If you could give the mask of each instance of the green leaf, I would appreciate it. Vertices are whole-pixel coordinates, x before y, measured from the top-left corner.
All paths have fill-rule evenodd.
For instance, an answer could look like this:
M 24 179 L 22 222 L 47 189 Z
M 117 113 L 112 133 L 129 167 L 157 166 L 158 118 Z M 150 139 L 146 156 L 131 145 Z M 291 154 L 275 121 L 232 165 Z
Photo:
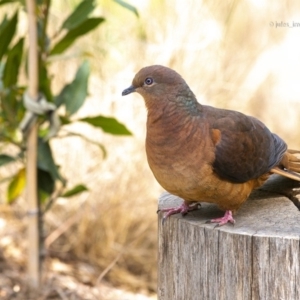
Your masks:
M 52 152 L 49 143 L 41 138 L 39 138 L 38 141 L 38 168 L 49 173 L 54 181 L 57 180 L 61 180 L 59 181 L 64 182 L 64 180 L 59 173 L 58 168 L 55 164 L 52 154 Z
M 132 133 L 122 124 L 118 122 L 115 118 L 109 117 L 100 116 L 97 116 L 93 117 L 89 117 L 77 120 L 79 121 L 88 123 L 96 127 L 100 127 L 103 131 L 114 135 L 132 135 Z
M 12 39 L 15 33 L 18 20 L 18 11 L 16 11 L 16 12 L 12 18 L 8 21 L 6 23 L 2 28 L 1 32 L 0 33 L 0 61 L 7 50 Z
M 48 200 L 51 195 L 47 193 L 40 189 L 38 191 L 38 198 L 39 202 L 43 204 Z
M 129 10 L 134 13 L 138 18 L 139 16 L 137 9 L 133 6 L 122 0 L 112 0 L 117 3 L 123 7 Z
M 10 163 L 16 160 L 16 158 L 8 155 L 2 154 L 0 154 L 0 166 L 2 166 L 6 164 Z
M 66 197 L 64 198 L 71 197 L 85 191 L 88 191 L 88 188 L 84 185 L 80 184 L 78 185 L 77 185 L 71 189 L 62 194 L 60 197 Z
M 72 83 L 66 85 L 60 93 L 55 100 L 56 105 L 59 106 L 62 104 L 65 104 L 67 113 L 69 116 L 77 112 L 84 102 L 88 93 L 87 88 L 88 90 L 88 78 L 90 73 L 90 69 L 88 61 L 84 61 L 82 65 L 80 66 Z
M 0 132 L 10 137 L 8 138 L 13 141 L 17 141 L 16 131 L 22 118 L 24 114 L 25 109 L 22 100 L 22 96 L 24 92 L 24 89 L 15 87 L 11 89 L 6 89 L 4 93 L 2 93 L 0 97 L 1 109 L 2 121 L 0 121 L 2 124 L 0 125 L 3 129 L 1 128 Z
M 72 13 L 64 22 L 62 25 L 62 28 L 70 30 L 73 29 L 79 25 L 87 19 L 89 15 L 94 9 L 95 7 L 94 0 L 85 0 L 80 3 Z
M 15 2 L 25 3 L 24 2 L 24 0 L 3 0 L 1 1 L 0 2 L 0 6 L 5 4 L 9 4 Z
M 74 28 L 68 31 L 66 35 L 55 45 L 54 46 L 50 53 L 50 55 L 56 55 L 60 54 L 73 44 L 77 38 L 83 35 L 84 35 L 95 28 L 101 23 L 104 21 L 104 18 L 98 17 L 100 18 L 91 18 L 84 21 L 81 24 Z
M 26 182 L 26 175 L 25 168 L 23 168 L 19 170 L 19 171 L 13 178 L 9 184 L 7 191 L 7 200 L 9 204 L 10 204 L 15 201 L 17 197 L 21 194 L 25 186 Z
M 7 54 L 7 59 L 4 70 L 3 75 L 3 80 L 4 86 L 9 87 L 15 85 L 17 81 L 19 73 L 19 68 L 22 60 L 23 48 L 23 44 L 24 40 L 25 39 L 21 38 L 19 40 L 14 46 Z
M 3 29 L 6 25 L 8 21 L 7 14 L 5 14 L 3 19 L 2 20 L 1 24 L 0 25 L 0 33 L 1 33 Z
M 59 116 L 61 124 L 63 125 L 67 125 L 71 123 L 72 123 L 70 119 L 68 117 L 64 116 Z
M 48 73 L 48 67 L 44 61 L 43 61 L 40 56 L 39 61 L 39 91 L 46 97 L 47 101 L 51 102 L 53 101 L 53 97 L 51 89 L 51 77 Z
M 41 199 L 45 200 L 44 194 L 46 194 L 49 196 L 54 192 L 55 186 L 55 182 L 51 174 L 50 173 L 39 168 L 38 169 L 38 189 L 41 194 Z

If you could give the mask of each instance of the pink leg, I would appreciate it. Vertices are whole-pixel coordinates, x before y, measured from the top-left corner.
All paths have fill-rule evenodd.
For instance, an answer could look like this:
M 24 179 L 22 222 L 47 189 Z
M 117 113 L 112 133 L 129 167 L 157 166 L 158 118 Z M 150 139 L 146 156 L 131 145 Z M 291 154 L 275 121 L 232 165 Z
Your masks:
M 186 202 L 182 202 L 184 203 L 180 206 L 175 208 L 170 208 L 162 209 L 159 211 L 165 212 L 163 219 L 164 222 L 169 216 L 170 216 L 174 214 L 180 213 L 183 215 L 187 214 L 190 211 L 199 209 L 200 203 L 194 203 L 190 204 Z
M 210 223 L 217 223 L 217 226 L 221 226 L 226 224 L 230 222 L 230 223 L 234 224 L 235 223 L 235 219 L 234 221 L 232 214 L 232 211 L 228 210 L 226 211 L 224 216 L 220 218 L 213 219 L 207 222 Z

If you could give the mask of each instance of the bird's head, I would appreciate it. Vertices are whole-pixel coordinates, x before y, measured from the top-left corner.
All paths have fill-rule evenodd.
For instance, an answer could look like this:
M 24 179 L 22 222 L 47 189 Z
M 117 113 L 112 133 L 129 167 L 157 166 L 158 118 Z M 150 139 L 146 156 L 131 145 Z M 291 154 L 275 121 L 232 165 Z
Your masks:
M 171 69 L 163 66 L 157 65 L 152 66 L 144 67 L 136 74 L 132 82 L 132 85 L 123 91 L 122 94 L 124 96 L 129 94 L 133 92 L 137 92 L 143 96 L 146 102 L 156 99 L 161 99 L 171 98 L 172 94 L 177 95 L 180 89 L 182 89 L 187 86 L 184 80 L 178 73 Z

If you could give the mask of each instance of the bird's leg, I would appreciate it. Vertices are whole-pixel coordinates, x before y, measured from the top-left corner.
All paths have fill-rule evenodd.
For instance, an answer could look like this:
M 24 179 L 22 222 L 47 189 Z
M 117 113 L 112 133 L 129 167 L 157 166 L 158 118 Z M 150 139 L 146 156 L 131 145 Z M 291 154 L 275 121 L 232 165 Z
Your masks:
M 185 215 L 190 211 L 199 209 L 200 203 L 192 203 L 185 201 L 184 200 L 183 204 L 178 207 L 172 208 L 167 208 L 159 210 L 160 211 L 165 212 L 163 219 L 164 220 L 165 220 L 170 216 L 174 214 L 180 213 L 183 215 Z
M 217 226 L 221 226 L 226 224 L 230 222 L 230 223 L 234 224 L 235 223 L 235 219 L 234 221 L 232 214 L 232 211 L 228 210 L 226 211 L 224 216 L 220 218 L 216 218 L 208 221 L 208 223 L 217 223 Z

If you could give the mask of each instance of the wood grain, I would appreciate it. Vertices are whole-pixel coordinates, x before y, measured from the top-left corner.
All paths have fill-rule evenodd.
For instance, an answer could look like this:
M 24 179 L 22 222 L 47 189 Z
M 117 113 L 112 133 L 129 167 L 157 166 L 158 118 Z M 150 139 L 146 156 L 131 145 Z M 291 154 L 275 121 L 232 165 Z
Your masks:
M 214 205 L 204 203 L 199 211 L 194 211 L 185 216 L 177 215 L 171 216 L 163 225 L 161 219 L 163 215 L 159 214 L 159 231 L 158 242 L 159 246 L 158 261 L 158 299 L 163 300 L 217 300 L 277 299 L 288 300 L 300 299 L 300 213 L 292 201 L 283 195 L 289 196 L 295 202 L 296 194 L 300 192 L 300 184 L 277 176 L 273 176 L 261 189 L 254 192 L 238 212 L 235 217 L 236 225 L 226 225 L 222 227 L 215 227 L 215 224 L 204 223 L 211 218 L 222 216 L 223 212 Z M 159 199 L 159 208 L 176 206 L 183 200 L 165 192 Z

